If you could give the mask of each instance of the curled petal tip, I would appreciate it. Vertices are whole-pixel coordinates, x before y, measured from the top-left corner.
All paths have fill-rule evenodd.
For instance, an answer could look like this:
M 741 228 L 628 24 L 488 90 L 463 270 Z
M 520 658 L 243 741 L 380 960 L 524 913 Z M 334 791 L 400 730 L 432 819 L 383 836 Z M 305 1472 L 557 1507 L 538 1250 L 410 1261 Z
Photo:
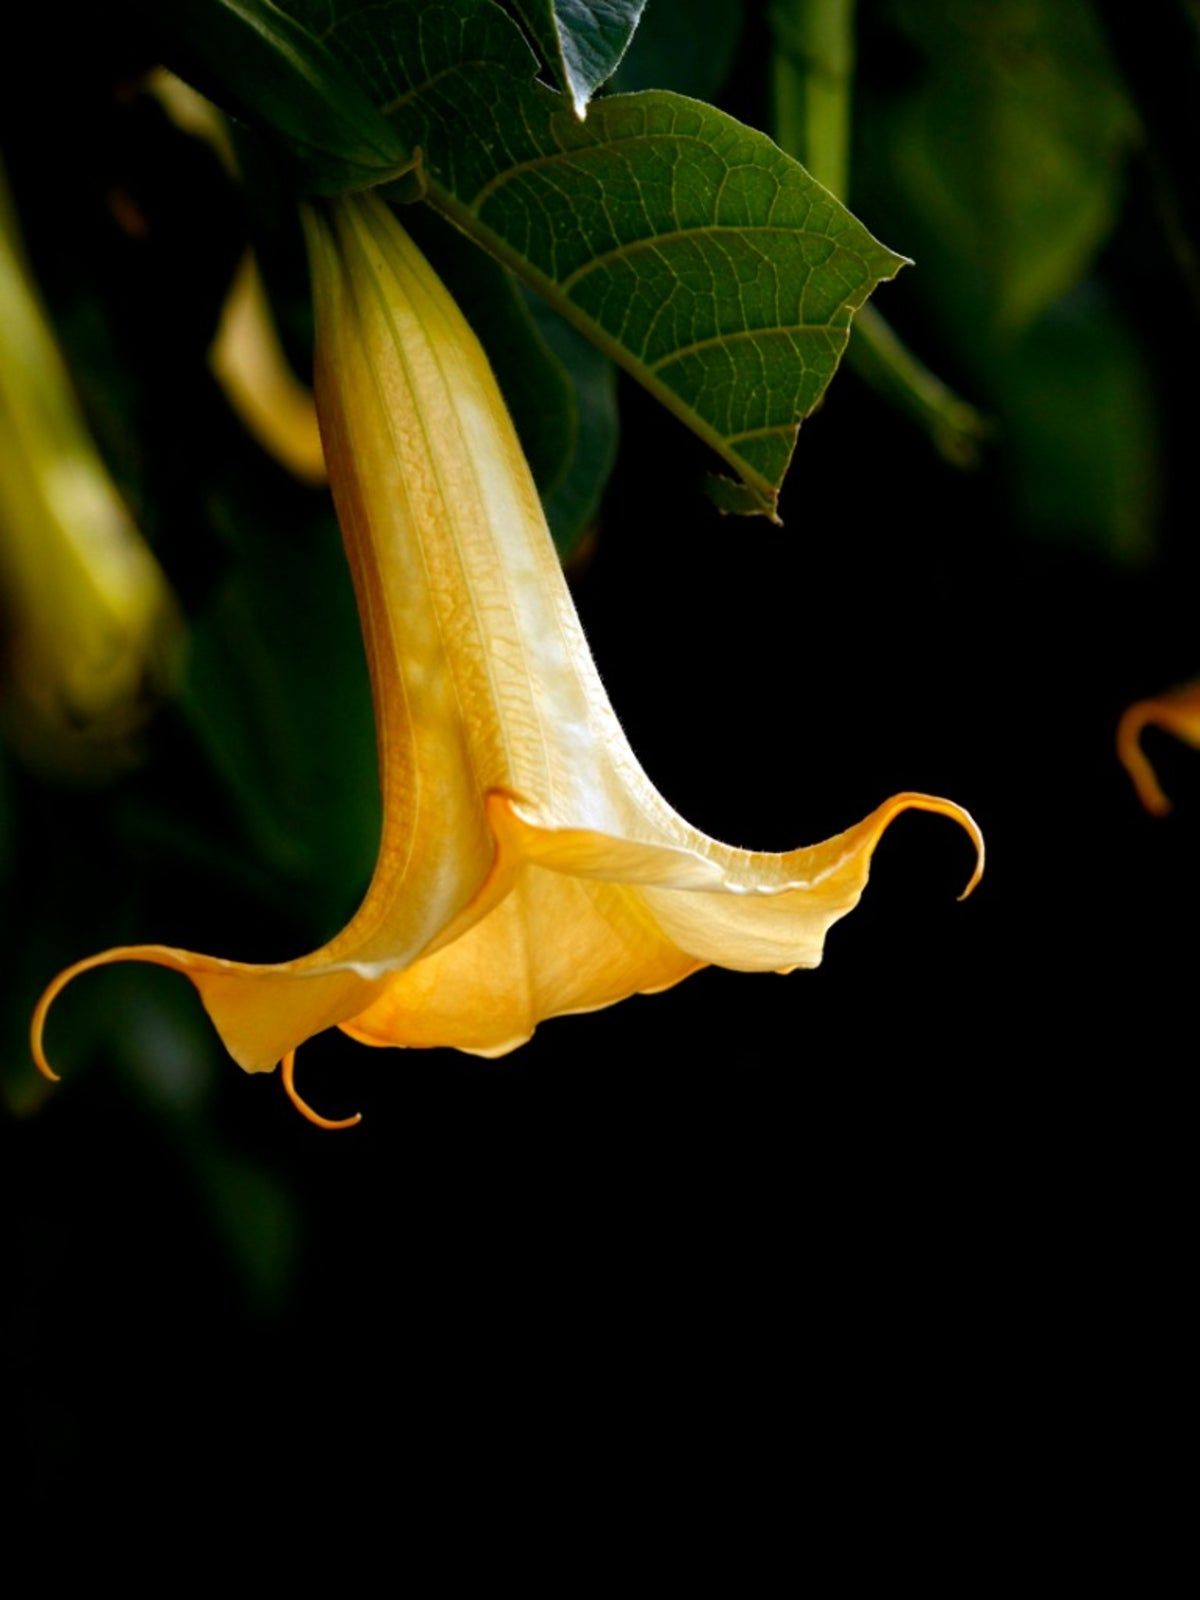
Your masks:
M 968 883 L 958 897 L 959 903 L 968 898 L 978 886 L 984 873 L 986 858 L 986 848 L 982 833 L 974 819 L 967 811 L 956 807 L 951 813 L 969 835 L 976 849 L 976 863 Z
M 50 1008 L 61 991 L 78 972 L 79 966 L 73 966 L 58 975 L 44 991 L 37 1003 L 30 1023 L 30 1046 L 34 1063 L 39 1073 L 50 1082 L 61 1082 L 61 1076 L 50 1066 L 45 1052 L 44 1041 L 45 1024 Z
M 60 1076 L 49 1066 L 44 1047 L 44 1028 L 50 1008 L 63 990 L 78 976 L 99 967 L 134 960 L 173 967 L 179 967 L 173 952 L 154 946 L 129 946 L 114 948 L 76 962 L 61 971 L 45 989 L 37 1003 L 30 1023 L 30 1042 L 33 1059 L 38 1071 L 51 1082 L 61 1081 Z
M 281 1077 L 285 1091 L 295 1108 L 313 1125 L 328 1131 L 336 1131 L 356 1126 L 363 1120 L 360 1112 L 344 1119 L 329 1119 L 316 1112 L 303 1099 L 296 1088 L 294 1079 L 296 1050 L 292 1049 L 285 1054 L 281 1062 Z
M 969 836 L 976 849 L 976 863 L 968 883 L 958 898 L 960 902 L 969 897 L 981 881 L 985 866 L 986 851 L 982 832 L 972 815 L 964 808 L 952 801 L 939 797 L 916 792 L 907 792 L 895 796 L 876 814 L 879 819 L 879 836 L 890 823 L 905 810 L 920 810 L 948 817 L 958 823 Z
M 1141 748 L 1141 734 L 1148 725 L 1163 730 L 1196 749 L 1200 749 L 1200 682 L 1191 682 L 1157 696 L 1136 702 L 1128 707 L 1119 720 L 1116 738 L 1117 755 L 1131 778 L 1138 796 L 1145 808 L 1153 815 L 1164 816 L 1171 810 L 1171 803 L 1160 785 L 1153 767 Z
M 1172 808 L 1172 803 L 1162 788 L 1155 771 L 1141 746 L 1141 736 L 1145 726 L 1153 724 L 1187 737 L 1173 722 L 1164 701 L 1144 700 L 1130 705 L 1121 716 L 1116 735 L 1117 755 L 1132 781 L 1139 800 L 1148 812 L 1156 816 L 1165 816 Z
M 31 1041 L 34 1063 L 39 1073 L 48 1081 L 56 1083 L 61 1081 L 61 1075 L 52 1069 L 47 1060 L 44 1051 L 41 1038 L 41 1020 L 39 1018 L 31 1035 Z

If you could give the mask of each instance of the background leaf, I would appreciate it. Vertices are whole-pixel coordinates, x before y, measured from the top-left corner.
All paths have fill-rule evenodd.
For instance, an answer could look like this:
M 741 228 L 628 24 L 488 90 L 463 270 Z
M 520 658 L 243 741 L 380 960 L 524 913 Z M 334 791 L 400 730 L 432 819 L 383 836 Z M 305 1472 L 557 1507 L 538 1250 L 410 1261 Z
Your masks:
M 543 57 L 571 97 L 578 118 L 584 119 L 591 96 L 610 78 L 618 66 L 632 38 L 646 4 L 646 0 L 512 0 Z
M 256 858 L 305 897 L 312 914 L 332 924 L 353 910 L 367 883 L 381 829 L 373 724 L 359 627 L 338 531 L 322 496 L 294 485 L 282 471 L 265 462 L 257 483 L 248 470 L 208 488 L 209 513 L 227 548 L 227 566 L 217 587 L 194 621 L 183 703 L 185 715 L 230 800 Z M 280 504 L 288 506 L 286 537 L 279 534 Z
M 956 272 L 961 284 L 952 306 L 961 333 L 976 342 L 1024 325 L 1081 278 L 1116 218 L 1124 160 L 1135 127 L 1093 13 L 1081 0 L 995 0 L 987 6 L 962 5 L 958 0 L 895 0 L 886 14 L 892 21 L 891 56 L 907 57 L 908 83 L 879 102 L 885 125 L 877 131 L 875 149 L 888 146 L 884 162 L 865 161 L 875 183 L 868 195 L 881 216 L 905 215 L 904 242 L 930 276 Z
M 610 86 L 622 94 L 651 89 L 667 89 L 705 101 L 717 101 L 730 75 L 742 33 L 746 14 L 741 0 L 689 0 L 685 7 L 663 0 L 654 0 L 647 7 L 627 53 L 620 64 Z
M 1119 307 L 1095 284 L 1089 283 L 1049 308 L 998 361 L 993 382 L 997 406 L 1005 421 L 1002 445 L 1011 477 L 1016 510 L 1026 523 L 1060 539 L 1093 546 L 1115 561 L 1142 562 L 1152 551 L 1159 500 L 1156 408 L 1152 383 L 1140 347 Z
M 1098 255 L 1118 217 L 1127 155 L 1137 129 L 1092 10 L 1077 0 L 1002 0 L 982 9 L 944 0 L 893 0 L 860 39 L 860 76 L 866 79 L 857 163 L 864 209 L 910 248 L 919 265 L 897 297 L 942 336 L 945 351 L 993 418 L 1013 513 L 1033 533 L 1085 543 L 1107 559 L 1143 560 L 1155 536 L 1159 463 L 1150 378 L 1126 307 L 1106 294 L 1094 279 Z

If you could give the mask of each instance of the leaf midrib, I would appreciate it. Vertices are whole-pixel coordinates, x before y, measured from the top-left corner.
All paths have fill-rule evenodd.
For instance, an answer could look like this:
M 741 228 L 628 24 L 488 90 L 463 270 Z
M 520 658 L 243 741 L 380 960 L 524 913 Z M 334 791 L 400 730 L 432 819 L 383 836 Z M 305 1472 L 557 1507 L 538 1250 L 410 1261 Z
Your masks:
M 668 385 L 662 382 L 651 368 L 562 292 L 562 287 L 481 220 L 475 211 L 430 177 L 425 198 L 455 226 L 537 290 L 566 320 L 630 375 L 683 424 L 713 449 L 763 501 L 766 508 L 773 508 L 777 499 L 777 487 L 738 453 L 724 436 Z M 798 423 L 778 425 L 779 432 L 796 432 Z

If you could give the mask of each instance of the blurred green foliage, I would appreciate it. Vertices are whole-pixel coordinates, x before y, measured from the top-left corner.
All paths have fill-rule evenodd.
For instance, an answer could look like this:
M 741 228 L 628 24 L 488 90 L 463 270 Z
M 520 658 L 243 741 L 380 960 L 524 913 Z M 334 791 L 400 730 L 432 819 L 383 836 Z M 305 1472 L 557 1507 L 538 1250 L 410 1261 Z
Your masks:
M 856 24 L 855 0 L 773 0 L 768 15 L 773 38 L 771 100 L 777 138 L 815 177 L 843 200 L 848 199 Z M 988 425 L 976 410 L 955 393 L 906 346 L 875 306 L 867 305 L 856 317 L 848 350 L 849 366 L 923 428 L 944 458 L 963 467 L 976 465 Z
M 1159 480 L 1153 387 L 1135 334 L 1122 307 L 1096 285 L 1085 288 L 1119 213 L 1137 123 L 1109 54 L 1103 31 L 1086 0 L 1000 0 L 984 7 L 963 0 L 894 1 L 873 11 L 867 70 L 878 75 L 860 96 L 854 194 L 864 213 L 916 261 L 907 291 L 936 329 L 966 390 L 995 421 L 995 448 L 1005 465 L 1014 508 L 1028 529 L 1092 545 L 1121 561 L 1145 561 L 1155 543 Z
M 692 0 L 686 5 L 650 0 L 631 44 L 612 81 L 612 89 L 623 94 L 663 88 L 701 100 L 719 103 L 730 75 L 743 33 L 747 10 L 741 0 Z
M 960 288 L 945 313 L 974 344 L 994 345 L 1028 324 L 1083 276 L 1115 220 L 1134 123 L 1087 0 L 998 0 L 984 7 L 960 0 L 892 0 L 885 11 L 911 64 L 909 86 L 877 104 L 873 151 L 887 150 L 886 176 L 896 187 L 895 211 L 911 217 L 906 241 L 940 283 L 956 272 Z M 884 176 L 870 167 L 876 186 Z

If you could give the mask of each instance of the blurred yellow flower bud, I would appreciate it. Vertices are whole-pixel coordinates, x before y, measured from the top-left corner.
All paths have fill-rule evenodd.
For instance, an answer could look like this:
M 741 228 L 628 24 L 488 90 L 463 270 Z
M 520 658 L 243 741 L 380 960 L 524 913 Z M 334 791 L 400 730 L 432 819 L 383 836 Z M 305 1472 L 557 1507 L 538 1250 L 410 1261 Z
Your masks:
M 10 730 L 34 760 L 84 771 L 113 757 L 169 679 L 178 634 L 176 609 L 161 569 L 137 530 L 91 439 L 66 367 L 27 267 L 17 233 L 15 215 L 0 172 L 0 636 L 3 642 L 5 712 Z

